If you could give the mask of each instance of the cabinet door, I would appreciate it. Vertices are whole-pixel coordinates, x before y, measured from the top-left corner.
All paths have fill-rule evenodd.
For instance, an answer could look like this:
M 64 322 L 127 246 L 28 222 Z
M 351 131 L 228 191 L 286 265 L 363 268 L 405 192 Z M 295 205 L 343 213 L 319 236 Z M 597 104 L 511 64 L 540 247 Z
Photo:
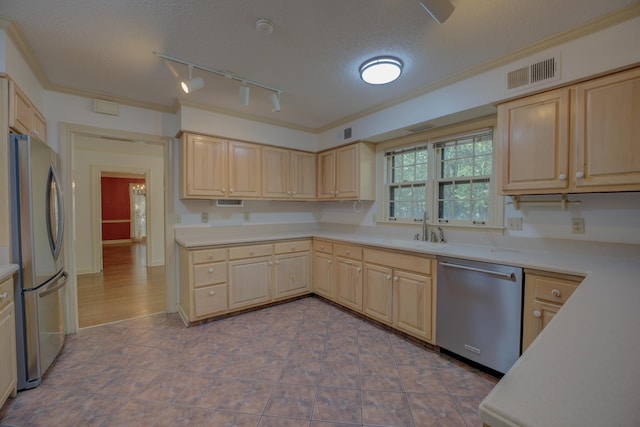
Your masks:
M 525 312 L 523 316 L 523 326 L 522 351 L 524 352 L 538 335 L 550 322 L 563 305 L 544 302 L 539 300 L 534 300 L 533 303 L 532 309 L 525 308 Z
M 516 194 L 534 191 L 547 193 L 568 188 L 569 160 L 569 89 L 561 89 L 509 102 L 498 106 L 498 136 L 500 140 L 497 145 L 502 191 L 507 194 Z
M 247 259 L 230 261 L 229 266 L 228 284 L 229 288 L 229 310 L 235 309 L 267 302 L 271 300 L 271 291 L 272 263 L 270 255 L 269 257 L 251 258 Z
M 359 177 L 360 173 L 359 164 L 359 145 L 356 144 L 336 149 L 336 198 L 358 198 L 359 194 Z
M 338 302 L 348 307 L 358 311 L 362 311 L 362 290 L 363 286 L 362 273 L 362 262 L 337 257 L 337 274 Z
M 393 320 L 393 288 L 392 281 L 393 273 L 391 268 L 379 266 L 371 264 L 365 264 L 364 279 L 364 294 L 363 309 L 364 313 L 375 319 L 385 323 L 391 324 Z
M 277 299 L 289 297 L 310 292 L 310 254 L 307 252 L 288 255 L 280 255 L 275 257 L 274 266 L 274 285 L 275 291 L 274 298 Z
M 432 282 L 431 277 L 402 271 L 395 271 L 393 279 L 394 283 L 394 326 L 398 329 L 410 334 L 430 341 L 433 339 L 432 328 Z
M 33 115 L 31 103 L 26 95 L 11 79 L 9 82 L 9 95 L 10 99 L 9 112 L 9 126 L 19 133 L 30 135 L 32 134 L 32 115 Z
M 290 150 L 282 149 L 271 147 L 262 147 L 262 169 L 263 174 L 262 181 L 262 196 L 266 198 L 289 199 L 291 195 L 290 172 Z
M 15 326 L 15 315 L 13 301 L 0 311 L 0 359 L 2 363 L 0 367 L 0 408 L 9 396 L 15 396 L 15 390 L 17 378 L 16 367 L 16 349 Z
M 571 176 L 576 189 L 584 191 L 608 190 L 640 190 L 640 68 L 594 80 L 575 86 L 575 118 L 573 139 L 575 162 L 575 168 Z
M 34 108 L 33 110 L 32 123 L 33 130 L 32 131 L 35 136 L 42 141 L 46 143 L 46 122 L 44 117 Z
M 332 255 L 321 253 L 314 253 L 313 276 L 313 286 L 316 293 L 332 300 L 335 300 L 334 281 L 333 277 L 334 273 Z
M 336 184 L 335 180 L 336 176 L 336 150 L 332 150 L 318 154 L 317 161 L 318 166 L 317 171 L 317 199 L 331 199 L 335 198 L 336 190 Z
M 182 197 L 224 197 L 227 193 L 227 141 L 221 139 L 210 137 L 188 134 L 184 134 L 182 138 L 183 150 L 183 167 L 182 176 L 183 180 Z
M 259 197 L 261 193 L 261 149 L 260 145 L 234 141 L 229 141 L 229 190 L 228 197 L 232 198 L 239 197 Z
M 295 199 L 315 199 L 316 195 L 316 154 L 292 151 L 291 154 L 291 197 Z

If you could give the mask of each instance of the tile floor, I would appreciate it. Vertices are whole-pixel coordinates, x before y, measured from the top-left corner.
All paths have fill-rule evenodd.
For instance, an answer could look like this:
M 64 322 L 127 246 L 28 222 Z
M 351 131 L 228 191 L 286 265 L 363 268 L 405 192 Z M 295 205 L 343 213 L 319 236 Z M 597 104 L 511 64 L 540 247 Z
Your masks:
M 16 399 L 9 400 L 0 413 L 0 426 L 276 426 L 280 427 L 381 426 L 482 426 L 477 414 L 478 405 L 497 380 L 444 355 L 426 350 L 316 298 L 307 298 L 195 327 L 185 328 L 177 315 L 154 315 L 86 329 L 68 337 L 64 350 L 39 387 L 19 393 Z

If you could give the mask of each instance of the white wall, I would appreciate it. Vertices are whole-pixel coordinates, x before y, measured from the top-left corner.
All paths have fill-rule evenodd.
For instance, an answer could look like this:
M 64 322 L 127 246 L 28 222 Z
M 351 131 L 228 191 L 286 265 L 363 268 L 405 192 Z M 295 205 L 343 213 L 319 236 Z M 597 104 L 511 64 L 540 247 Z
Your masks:
M 6 72 L 18 85 L 26 94 L 39 111 L 44 115 L 44 89 L 29 66 L 20 53 L 11 39 L 3 32 L 5 43 L 5 50 Z
M 299 149 L 314 152 L 318 150 L 316 134 L 236 117 L 189 107 L 181 106 L 179 116 L 179 125 L 182 130 L 214 135 L 234 139 L 261 143 L 295 149 Z
M 74 151 L 74 183 L 76 234 L 76 270 L 78 274 L 93 272 L 94 242 L 100 237 L 93 234 L 93 224 L 98 219 L 92 217 L 92 184 L 91 166 L 118 172 L 124 172 L 130 168 L 131 172 L 147 168 L 150 172 L 150 179 L 147 183 L 148 198 L 147 219 L 150 224 L 150 248 L 152 265 L 164 265 L 164 178 L 163 174 L 164 168 L 163 147 L 158 145 L 142 145 L 84 136 L 77 139 Z M 136 145 L 135 150 L 126 149 L 123 144 Z

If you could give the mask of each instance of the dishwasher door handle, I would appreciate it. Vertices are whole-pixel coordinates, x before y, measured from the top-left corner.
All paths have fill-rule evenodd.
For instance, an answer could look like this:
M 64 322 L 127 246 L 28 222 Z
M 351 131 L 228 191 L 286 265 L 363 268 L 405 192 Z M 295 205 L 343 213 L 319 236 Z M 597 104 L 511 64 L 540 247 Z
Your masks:
M 507 273 L 496 271 L 463 265 L 455 264 L 443 261 L 439 263 L 445 267 L 453 268 L 488 274 L 496 276 L 503 277 L 512 281 L 515 277 L 514 273 Z

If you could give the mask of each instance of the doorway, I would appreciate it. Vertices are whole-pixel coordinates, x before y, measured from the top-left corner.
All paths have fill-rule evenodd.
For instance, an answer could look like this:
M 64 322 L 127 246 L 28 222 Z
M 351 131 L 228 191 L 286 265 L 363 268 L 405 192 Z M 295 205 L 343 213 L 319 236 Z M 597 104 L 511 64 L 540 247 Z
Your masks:
M 71 225 L 75 236 L 72 255 L 75 284 L 73 288 L 77 310 L 76 315 L 76 328 L 101 324 L 167 310 L 168 304 L 165 258 L 166 226 L 165 173 L 167 161 L 168 143 L 147 142 L 132 138 L 128 139 L 101 134 L 74 133 L 72 137 L 71 157 L 74 164 L 71 184 L 73 199 L 71 204 L 73 212 Z M 103 218 L 102 204 L 112 207 L 112 200 L 103 201 L 102 178 L 119 178 L 135 177 L 139 182 L 131 182 L 136 188 L 126 185 L 126 217 Z M 144 213 L 137 216 L 135 199 L 143 197 Z M 126 229 L 126 238 L 114 237 L 114 230 Z M 136 216 L 140 217 L 139 225 L 144 228 L 136 227 Z

